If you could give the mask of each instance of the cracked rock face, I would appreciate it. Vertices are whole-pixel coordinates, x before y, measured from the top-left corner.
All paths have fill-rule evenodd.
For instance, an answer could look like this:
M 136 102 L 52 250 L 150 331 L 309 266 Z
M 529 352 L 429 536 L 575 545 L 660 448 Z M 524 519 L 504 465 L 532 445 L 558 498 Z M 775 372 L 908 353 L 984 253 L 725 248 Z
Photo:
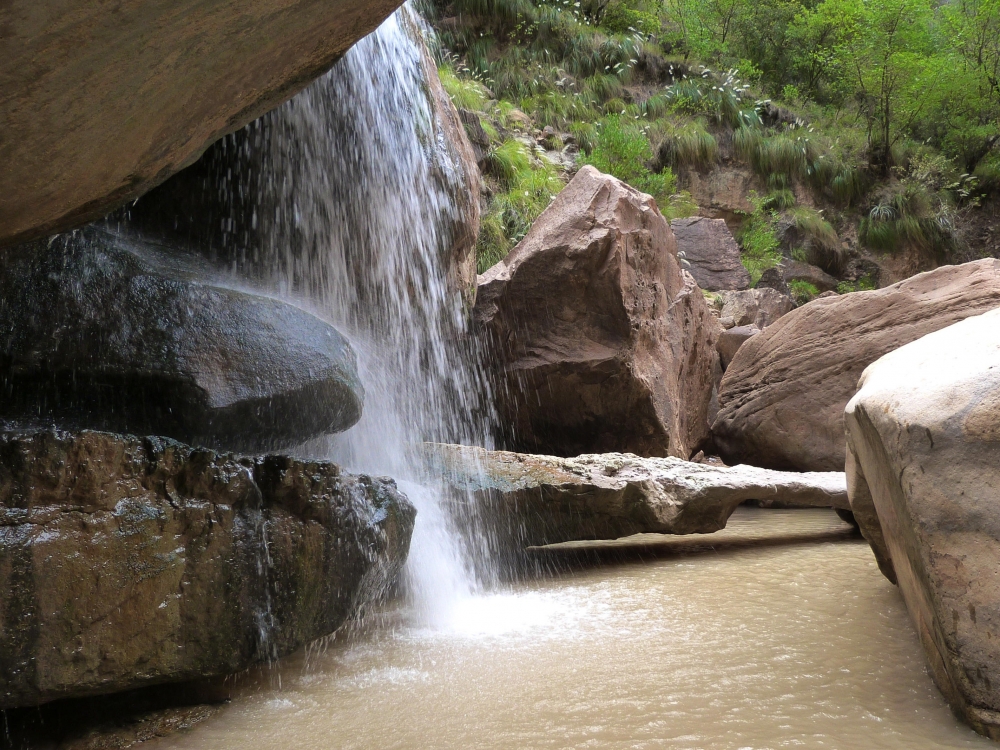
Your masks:
M 493 349 L 498 410 L 511 431 L 510 442 L 521 450 L 566 455 L 615 450 L 645 455 L 690 456 L 708 435 L 708 416 L 718 355 L 714 348 L 717 325 L 694 279 L 678 265 L 675 238 L 652 198 L 586 165 L 553 201 L 509 256 L 479 277 L 475 319 Z
M 0 435 L 0 586 L 5 593 L 0 604 L 0 708 L 238 672 L 258 662 L 277 658 L 336 630 L 360 606 L 386 589 L 404 563 L 416 512 L 390 479 L 345 474 L 335 465 L 276 456 L 239 457 L 193 448 L 163 438 L 136 438 L 96 432 L 45 432 Z
M 882 357 L 864 371 L 857 393 L 846 407 L 850 501 L 860 528 L 871 545 L 884 574 L 898 584 L 926 652 L 934 679 L 954 709 L 981 733 L 1000 741 L 1000 520 L 1000 310 L 993 310 L 930 334 Z
M 483 524 L 502 545 L 522 547 L 580 540 L 613 539 L 639 533 L 695 534 L 721 530 L 737 506 L 748 499 L 803 506 L 849 508 L 844 473 L 793 473 L 767 470 L 749 466 L 720 467 L 672 458 L 645 458 L 630 454 L 610 453 L 564 458 L 488 450 L 465 446 L 430 444 L 423 448 L 429 471 L 460 492 L 473 494 L 475 507 L 465 509 L 471 521 Z

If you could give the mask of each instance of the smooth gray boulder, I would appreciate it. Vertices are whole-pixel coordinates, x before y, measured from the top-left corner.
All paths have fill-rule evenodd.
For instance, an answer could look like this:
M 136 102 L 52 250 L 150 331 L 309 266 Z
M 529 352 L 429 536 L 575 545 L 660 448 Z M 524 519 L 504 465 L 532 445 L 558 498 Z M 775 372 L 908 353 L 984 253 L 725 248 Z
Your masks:
M 264 450 L 298 443 L 317 435 L 346 429 L 360 419 L 363 395 L 351 346 L 331 325 L 288 303 L 210 283 L 180 267 L 177 254 L 138 240 L 129 240 L 94 227 L 0 252 L 0 420 L 167 436 L 190 443 L 235 450 Z
M 880 358 L 864 370 L 857 393 L 845 407 L 850 500 L 862 532 L 869 541 L 884 574 L 898 584 L 926 653 L 934 679 L 956 712 L 981 733 L 1000 741 L 1000 470 L 1000 310 L 995 309 L 926 335 Z
M 690 217 L 672 220 L 670 224 L 677 243 L 678 255 L 688 262 L 684 265 L 694 278 L 700 288 L 707 291 L 744 290 L 750 287 L 750 276 L 741 261 L 740 249 L 724 220 L 701 217 Z
M 638 533 L 688 534 L 713 532 L 723 528 L 736 506 L 747 500 L 773 501 L 789 505 L 849 509 L 845 476 L 840 472 L 810 473 L 777 472 L 749 466 L 722 467 L 685 461 L 674 457 L 647 458 L 619 453 L 582 455 L 572 459 L 490 450 L 466 446 L 431 444 L 423 447 L 429 476 L 444 477 L 444 482 L 457 491 L 457 513 L 468 521 L 484 525 L 488 535 L 502 546 L 522 547 L 578 540 L 613 539 Z
M 157 437 L 135 438 L 100 432 L 43 432 L 0 435 L 0 585 L 0 708 L 34 705 L 60 698 L 107 693 L 150 685 L 234 673 L 294 651 L 309 642 L 332 633 L 363 604 L 385 592 L 405 561 L 416 512 L 390 479 L 345 474 L 334 464 L 276 456 L 244 457 L 218 454 Z

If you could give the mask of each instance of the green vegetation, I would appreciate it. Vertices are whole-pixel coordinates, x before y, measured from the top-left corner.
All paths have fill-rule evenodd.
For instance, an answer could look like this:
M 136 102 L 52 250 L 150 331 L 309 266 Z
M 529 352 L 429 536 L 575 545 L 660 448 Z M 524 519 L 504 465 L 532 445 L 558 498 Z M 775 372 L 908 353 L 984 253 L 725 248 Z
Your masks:
M 751 192 L 749 199 L 754 208 L 753 212 L 747 214 L 737 238 L 741 246 L 741 260 L 751 277 L 751 283 L 755 285 L 765 271 L 778 265 L 782 259 L 776 232 L 778 213 L 765 207 L 766 199 L 761 199 L 755 192 Z
M 691 198 L 678 190 L 677 176 L 732 158 L 747 164 L 762 180 L 764 193 L 741 233 L 746 265 L 757 275 L 775 262 L 774 215 L 784 212 L 807 239 L 802 256 L 834 273 L 843 265 L 843 251 L 831 224 L 857 226 L 861 247 L 881 253 L 912 249 L 943 259 L 957 247 L 956 222 L 1000 189 L 1000 0 L 664 0 L 428 0 L 427 12 L 439 31 L 442 82 L 458 107 L 479 114 L 494 149 L 511 148 L 511 115 L 522 111 L 536 130 L 548 125 L 564 135 L 544 145 L 553 151 L 565 140 L 581 158 L 653 195 L 668 217 L 695 211 Z M 510 180 L 503 164 L 495 164 L 481 250 L 490 258 L 513 244 L 567 174 L 532 154 Z M 796 197 L 808 189 L 824 214 L 796 207 Z
M 534 221 L 562 188 L 563 184 L 552 164 L 531 154 L 526 146 L 517 140 L 509 139 L 491 148 L 486 158 L 487 172 L 496 182 L 497 187 L 489 201 L 488 208 L 481 221 L 481 230 L 477 248 L 477 266 L 479 274 L 504 258 L 518 241 L 522 239 Z
M 809 282 L 802 280 L 792 280 L 789 284 L 793 297 L 798 305 L 802 305 L 819 295 L 819 289 Z

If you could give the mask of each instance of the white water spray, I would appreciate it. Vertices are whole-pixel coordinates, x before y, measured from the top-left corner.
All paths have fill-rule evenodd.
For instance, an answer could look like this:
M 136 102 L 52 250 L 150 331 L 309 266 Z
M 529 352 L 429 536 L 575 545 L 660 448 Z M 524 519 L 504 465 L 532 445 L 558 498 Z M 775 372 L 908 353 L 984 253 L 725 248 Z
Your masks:
M 462 200 L 468 197 L 468 177 L 440 134 L 429 98 L 420 35 L 429 33 L 415 13 L 405 6 L 359 43 L 328 73 L 283 106 L 216 146 L 207 158 L 214 171 L 215 202 L 223 206 L 215 252 L 240 278 L 251 278 L 269 292 L 291 298 L 332 323 L 353 341 L 366 394 L 363 419 L 347 432 L 304 445 L 307 452 L 335 460 L 351 470 L 394 476 L 418 510 L 407 570 L 408 593 L 426 623 L 438 622 L 477 587 L 468 552 L 441 504 L 442 488 L 419 483 L 412 447 L 427 440 L 489 444 L 482 389 L 472 362 L 461 297 L 446 278 L 457 228 L 462 229 Z

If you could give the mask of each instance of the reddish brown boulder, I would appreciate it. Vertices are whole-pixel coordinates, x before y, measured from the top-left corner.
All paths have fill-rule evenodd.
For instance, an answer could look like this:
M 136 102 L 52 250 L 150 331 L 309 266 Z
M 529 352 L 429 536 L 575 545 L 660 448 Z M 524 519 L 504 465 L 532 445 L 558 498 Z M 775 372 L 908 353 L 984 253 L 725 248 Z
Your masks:
M 713 424 L 713 439 L 727 463 L 747 463 L 770 468 L 815 471 L 842 470 L 845 464 L 844 408 L 855 393 L 862 370 L 881 356 L 936 330 L 1000 306 L 1000 260 L 988 259 L 957 266 L 945 266 L 878 290 L 817 299 L 789 313 L 741 346 L 725 373 L 719 393 L 720 410 Z
M 699 217 L 689 217 L 671 221 L 671 227 L 676 239 L 678 251 L 687 262 L 685 266 L 702 289 L 712 291 L 749 289 L 751 277 L 741 262 L 740 250 L 724 220 Z
M 497 370 L 498 409 L 504 424 L 511 427 L 513 445 L 522 450 L 568 456 L 588 452 L 626 451 L 644 455 L 689 456 L 707 435 L 707 416 L 718 355 L 715 350 L 716 324 L 694 279 L 677 264 L 674 236 L 652 198 L 589 166 L 580 170 L 507 257 L 480 277 L 475 319 L 493 347 Z
M 0 57 L 0 165 L 0 246 L 81 225 L 140 195 L 195 160 L 208 145 L 285 101 L 330 67 L 355 42 L 376 28 L 399 4 L 399 0 L 290 0 L 144 0 L 113 4 L 11 0 L 0 5 L 3 53 Z

